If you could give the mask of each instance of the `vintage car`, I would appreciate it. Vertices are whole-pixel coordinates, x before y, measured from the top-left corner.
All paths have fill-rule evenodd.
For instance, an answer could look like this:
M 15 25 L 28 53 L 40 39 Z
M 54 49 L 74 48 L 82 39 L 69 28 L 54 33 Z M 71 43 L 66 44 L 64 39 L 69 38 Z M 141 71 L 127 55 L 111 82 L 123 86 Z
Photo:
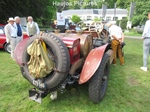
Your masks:
M 110 67 L 111 61 L 112 63 L 114 53 L 109 42 L 109 38 L 107 30 L 102 26 L 98 26 L 94 28 L 92 25 L 92 28 L 80 31 L 72 30 L 67 30 L 66 33 L 53 32 L 47 33 L 43 32 L 39 35 L 35 35 L 31 38 L 27 38 L 20 42 L 17 46 L 15 52 L 15 58 L 16 62 L 20 67 L 21 72 L 24 78 L 30 82 L 35 88 L 29 90 L 29 97 L 33 100 L 41 103 L 41 99 L 45 97 L 49 94 L 51 94 L 50 99 L 57 99 L 57 93 L 60 89 L 61 92 L 65 90 L 68 86 L 78 82 L 79 86 L 81 84 L 88 83 L 88 91 L 90 100 L 95 103 L 99 103 L 103 99 L 105 95 L 108 83 Z
M 11 48 L 9 43 L 6 42 L 6 38 L 4 30 L 4 26 L 6 25 L 0 24 L 0 49 L 3 49 L 9 53 L 11 52 Z M 26 27 L 24 26 L 22 26 L 23 34 L 23 39 L 28 38 L 28 35 L 26 33 Z

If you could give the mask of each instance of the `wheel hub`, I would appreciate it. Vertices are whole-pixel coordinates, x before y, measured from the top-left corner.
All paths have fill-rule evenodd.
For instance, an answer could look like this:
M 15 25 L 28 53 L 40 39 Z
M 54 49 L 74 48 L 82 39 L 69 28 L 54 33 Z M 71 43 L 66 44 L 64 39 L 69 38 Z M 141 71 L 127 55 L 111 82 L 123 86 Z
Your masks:
M 104 81 L 107 80 L 107 76 L 106 75 L 102 77 L 103 82 Z

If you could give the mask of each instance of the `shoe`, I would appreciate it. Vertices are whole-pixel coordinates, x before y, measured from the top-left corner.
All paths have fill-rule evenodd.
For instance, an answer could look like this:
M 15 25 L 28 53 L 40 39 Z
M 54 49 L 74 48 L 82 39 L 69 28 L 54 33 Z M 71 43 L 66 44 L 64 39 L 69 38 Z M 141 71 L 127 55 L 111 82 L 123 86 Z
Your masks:
M 112 65 L 116 66 L 116 64 L 114 64 Z
M 147 67 L 140 67 L 143 71 L 147 71 Z
M 124 64 L 121 64 L 121 66 L 124 66 Z

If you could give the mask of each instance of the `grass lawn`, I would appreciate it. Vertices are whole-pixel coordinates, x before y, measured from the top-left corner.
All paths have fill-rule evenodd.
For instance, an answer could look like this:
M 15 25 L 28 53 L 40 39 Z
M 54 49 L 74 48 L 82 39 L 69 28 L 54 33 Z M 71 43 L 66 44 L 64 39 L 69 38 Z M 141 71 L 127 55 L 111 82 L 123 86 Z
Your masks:
M 10 57 L 10 55 L 2 50 L 0 50 L 0 112 L 149 112 L 150 110 L 150 72 L 145 72 L 140 70 L 140 66 L 142 65 L 142 40 L 136 39 L 125 39 L 126 45 L 124 48 L 125 58 L 125 66 L 120 66 L 118 61 L 116 66 L 111 65 L 111 70 L 109 79 L 109 83 L 106 95 L 102 102 L 95 104 L 90 101 L 88 95 L 87 84 L 81 85 L 74 88 L 70 91 L 66 91 L 63 95 L 59 93 L 57 100 L 51 101 L 48 96 L 44 98 L 42 104 L 39 104 L 33 101 L 28 98 L 28 90 L 33 87 L 28 81 L 24 79 L 20 72 L 19 67 Z
M 128 36 L 137 36 L 141 37 L 143 35 L 141 34 L 140 34 L 133 30 L 132 30 L 128 32 L 124 32 L 125 35 Z

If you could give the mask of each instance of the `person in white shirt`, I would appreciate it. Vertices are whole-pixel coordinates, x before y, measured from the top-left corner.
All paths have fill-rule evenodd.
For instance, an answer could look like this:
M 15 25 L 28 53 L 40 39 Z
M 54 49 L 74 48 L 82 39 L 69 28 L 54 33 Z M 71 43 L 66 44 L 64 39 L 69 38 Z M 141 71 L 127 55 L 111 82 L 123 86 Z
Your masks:
M 122 54 L 122 44 L 124 41 L 124 33 L 123 33 L 121 28 L 119 26 L 112 24 L 114 23 L 109 22 L 105 25 L 109 28 L 109 33 L 111 37 L 111 47 L 114 52 L 114 57 L 113 64 L 116 65 L 117 53 L 120 61 L 120 65 L 122 65 L 123 67 L 124 63 L 124 58 Z
M 6 37 L 7 44 L 8 43 L 10 43 L 11 49 L 11 57 L 14 61 L 14 51 L 17 44 L 17 38 L 16 40 L 17 36 L 17 29 L 14 25 L 14 21 L 15 22 L 13 18 L 11 18 L 13 17 L 9 18 L 8 23 L 4 28 L 5 33 Z
M 142 35 L 143 43 L 143 66 L 140 68 L 144 71 L 147 71 L 148 69 L 147 65 L 148 67 L 148 58 L 150 51 L 150 11 L 148 14 L 148 19 L 145 24 L 144 30 Z
M 27 35 L 31 37 L 36 34 L 39 34 L 40 32 L 38 25 L 35 21 L 34 23 L 32 16 L 28 16 L 27 20 L 28 18 L 27 29 Z

